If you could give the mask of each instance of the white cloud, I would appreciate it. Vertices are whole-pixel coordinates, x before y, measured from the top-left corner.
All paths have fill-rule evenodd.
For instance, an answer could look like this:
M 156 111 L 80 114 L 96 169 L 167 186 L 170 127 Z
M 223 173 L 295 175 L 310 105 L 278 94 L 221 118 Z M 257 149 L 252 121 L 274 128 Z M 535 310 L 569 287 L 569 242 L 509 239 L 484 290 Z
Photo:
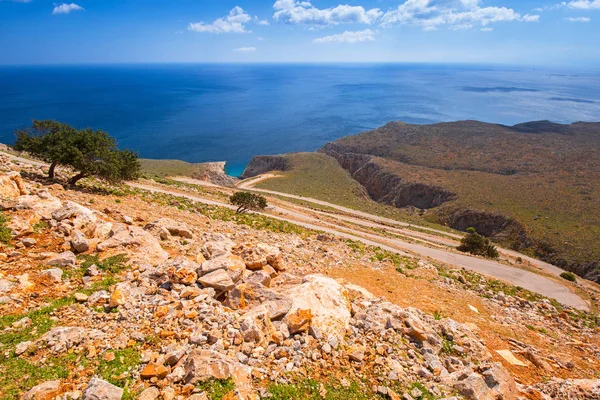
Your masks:
M 487 27 L 483 27 L 485 28 L 481 28 L 480 31 L 483 32 L 489 32 L 493 31 L 493 28 Z
M 84 10 L 84 8 L 74 3 L 66 4 L 68 3 L 63 3 L 59 5 L 55 5 L 52 14 L 68 14 L 72 12 L 73 11 L 80 11 Z
M 480 7 L 478 1 L 470 0 L 462 0 L 458 3 L 454 1 L 412 0 L 407 0 L 395 9 L 387 12 L 382 16 L 380 22 L 382 26 L 405 25 L 419 25 L 428 30 L 443 26 L 448 26 L 452 29 L 468 29 L 477 25 L 486 26 L 492 23 L 503 22 L 539 22 L 539 15 L 521 15 L 513 9 L 505 7 Z
M 314 6 L 308 1 L 282 0 L 277 0 L 272 7 L 276 10 L 273 17 L 276 21 L 292 24 L 301 24 L 321 26 L 337 25 L 347 23 L 357 23 L 370 25 L 376 22 L 384 13 L 377 8 L 367 10 L 361 6 L 340 5 L 333 7 L 324 9 L 320 9 Z
M 238 48 L 234 50 L 234 52 L 238 52 L 245 53 L 253 52 L 257 51 L 257 48 L 253 47 L 241 47 L 243 48 Z
M 265 20 L 262 20 L 257 17 L 259 16 L 255 16 L 254 18 L 254 22 L 258 25 L 263 26 L 268 26 L 270 25 L 269 21 Z
M 236 5 L 229 13 L 226 17 L 217 19 L 212 24 L 207 24 L 204 22 L 190 23 L 188 27 L 190 31 L 213 33 L 248 33 L 252 31 L 247 31 L 245 25 L 253 19 L 240 7 Z
M 570 17 L 565 19 L 568 21 L 571 22 L 590 22 L 591 20 L 591 18 L 585 17 Z
M 600 0 L 576 0 L 568 2 L 568 6 L 571 8 L 582 9 L 600 9 Z
M 348 43 L 352 44 L 357 43 L 374 41 L 376 32 L 368 29 L 361 31 L 346 31 L 340 34 L 333 35 L 320 38 L 313 40 L 314 43 Z

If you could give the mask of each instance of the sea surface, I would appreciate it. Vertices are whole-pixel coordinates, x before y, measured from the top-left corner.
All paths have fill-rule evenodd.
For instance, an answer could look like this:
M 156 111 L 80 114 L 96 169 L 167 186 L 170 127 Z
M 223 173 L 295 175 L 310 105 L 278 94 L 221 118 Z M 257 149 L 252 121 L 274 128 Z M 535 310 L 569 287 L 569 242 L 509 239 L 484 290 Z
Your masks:
M 254 155 L 316 150 L 327 142 L 377 127 L 394 120 L 420 124 L 469 119 L 505 124 L 547 119 L 555 122 L 600 121 L 600 70 L 556 70 L 527 67 L 507 67 L 407 64 L 229 65 L 211 64 L 139 64 L 134 65 L 62 66 L 0 66 L 0 142 L 13 143 L 15 130 L 29 126 L 33 119 L 56 119 L 77 126 L 103 129 L 117 138 L 121 147 L 135 149 L 145 158 L 180 159 L 192 162 L 227 161 L 227 171 L 237 176 Z

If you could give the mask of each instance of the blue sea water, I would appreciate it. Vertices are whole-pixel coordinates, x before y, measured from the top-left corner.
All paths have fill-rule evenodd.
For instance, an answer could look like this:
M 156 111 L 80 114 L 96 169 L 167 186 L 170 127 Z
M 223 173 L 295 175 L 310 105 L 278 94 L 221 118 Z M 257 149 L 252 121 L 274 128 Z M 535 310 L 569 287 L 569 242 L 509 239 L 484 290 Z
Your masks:
M 192 162 L 227 161 L 227 171 L 237 176 L 253 155 L 316 150 L 326 142 L 377 127 L 393 120 L 419 124 L 468 119 L 506 124 L 545 119 L 563 123 L 600 120 L 600 70 L 573 71 L 511 67 L 401 64 L 239 65 L 197 64 L 165 65 L 134 65 L 62 66 L 0 66 L 0 142 L 13 142 L 15 130 L 30 125 L 32 119 L 56 119 L 80 127 L 102 128 L 116 137 L 122 147 L 135 149 L 145 158 L 180 159 Z

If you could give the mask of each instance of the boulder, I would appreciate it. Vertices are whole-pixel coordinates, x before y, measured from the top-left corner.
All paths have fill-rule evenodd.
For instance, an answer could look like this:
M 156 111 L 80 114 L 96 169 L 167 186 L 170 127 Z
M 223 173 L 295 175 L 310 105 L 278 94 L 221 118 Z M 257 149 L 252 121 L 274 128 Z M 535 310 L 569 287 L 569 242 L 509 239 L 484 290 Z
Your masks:
M 51 196 L 47 199 L 43 199 L 38 196 L 30 195 L 18 196 L 16 208 L 18 210 L 33 210 L 41 219 L 48 220 L 52 220 L 52 213 L 63 206 L 60 200 Z
M 210 240 L 205 243 L 202 249 L 203 255 L 208 259 L 214 258 L 227 255 L 231 253 L 232 249 L 235 245 L 235 243 L 223 235 L 221 234 L 213 234 Z
M 82 253 L 88 251 L 90 247 L 88 240 L 82 232 L 78 230 L 75 230 L 73 234 L 73 238 L 71 240 L 71 248 L 78 253 Z
M 235 284 L 228 273 L 224 269 L 220 269 L 202 276 L 198 280 L 204 287 L 208 287 L 213 288 L 218 292 L 224 292 L 233 289 L 235 286 Z
M 48 269 L 40 272 L 38 275 L 40 279 L 41 280 L 47 283 L 58 283 L 62 281 L 63 270 L 59 268 L 51 268 L 53 269 Z
M 60 386 L 60 380 L 54 380 L 52 381 L 47 381 L 33 387 L 24 395 L 23 400 L 45 400 L 52 399 L 58 395 Z
M 293 301 L 289 312 L 284 319 L 284 323 L 292 322 L 294 326 L 298 326 L 297 322 L 308 317 L 307 311 L 310 311 L 311 325 L 320 330 L 325 338 L 332 336 L 342 341 L 348 328 L 351 316 L 347 290 L 341 285 L 333 279 L 320 275 L 307 275 L 304 279 L 302 284 L 291 288 L 284 293 L 289 298 Z
M 9 199 L 16 198 L 21 195 L 26 195 L 28 194 L 23 181 L 19 173 L 15 171 L 7 174 L 0 174 L 0 199 L 7 198 Z
M 74 266 L 76 262 L 76 257 L 74 253 L 70 251 L 66 251 L 59 254 L 53 255 L 50 259 L 46 261 L 46 265 L 53 266 L 61 267 Z
M 217 257 L 203 262 L 197 272 L 201 276 L 217 270 L 226 270 L 234 282 L 239 281 L 242 277 L 246 266 L 242 258 L 236 255 L 229 254 Z
M 240 321 L 240 331 L 243 336 L 244 341 L 248 343 L 253 343 L 257 346 L 261 346 L 265 348 L 272 342 L 280 343 L 282 338 L 271 322 L 271 318 L 267 307 L 263 306 L 258 306 L 241 316 Z
M 106 334 L 103 332 L 98 330 L 79 327 L 55 327 L 38 339 L 39 341 L 44 343 L 55 353 L 62 353 L 89 340 L 100 339 L 106 338 Z
M 241 399 L 248 399 L 253 391 L 251 383 L 251 369 L 236 361 L 227 358 L 221 354 L 211 350 L 195 350 L 187 356 L 185 364 L 185 376 L 184 381 L 188 384 L 194 384 L 212 379 L 223 380 L 231 378 L 234 382 L 236 389 L 236 394 Z
M 83 394 L 83 400 L 120 400 L 123 395 L 123 389 L 120 388 L 100 378 L 94 377 L 89 382 Z
M 147 230 L 158 231 L 160 232 L 163 229 L 167 231 L 170 235 L 183 237 L 192 239 L 193 235 L 191 230 L 187 224 L 183 222 L 176 221 L 170 218 L 159 218 L 161 219 L 148 224 L 143 228 Z
M 133 248 L 134 251 L 129 251 L 129 260 L 134 263 L 138 263 L 156 265 L 163 263 L 168 259 L 169 255 L 161 246 L 157 239 L 148 232 L 137 226 L 130 226 L 120 223 L 113 223 L 108 234 L 108 238 L 97 245 L 97 249 L 102 252 L 114 249 L 120 249 Z
M 155 378 L 162 379 L 167 376 L 169 371 L 164 365 L 153 362 L 146 364 L 139 376 L 143 379 L 148 379 Z
M 184 257 L 177 257 L 171 264 L 167 271 L 171 282 L 179 284 L 190 285 L 194 284 L 197 281 L 198 277 L 197 271 L 199 267 L 198 264 Z
M 138 400 L 153 400 L 157 399 L 160 395 L 160 393 L 159 389 L 153 386 L 148 388 L 147 388 L 140 393 L 138 397 Z

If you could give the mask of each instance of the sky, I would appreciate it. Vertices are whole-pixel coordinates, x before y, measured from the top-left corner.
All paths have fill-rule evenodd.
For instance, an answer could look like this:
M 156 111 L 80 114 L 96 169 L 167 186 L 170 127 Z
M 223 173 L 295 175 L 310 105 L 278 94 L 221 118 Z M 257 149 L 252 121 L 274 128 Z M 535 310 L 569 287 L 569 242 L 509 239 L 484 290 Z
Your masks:
M 234 0 L 73 0 L 66 3 L 43 0 L 0 0 L 0 64 L 47 64 L 181 62 L 278 62 L 301 63 L 326 62 L 403 62 L 472 63 L 527 65 L 563 65 L 596 68 L 600 63 L 600 0 L 457 0 Z

